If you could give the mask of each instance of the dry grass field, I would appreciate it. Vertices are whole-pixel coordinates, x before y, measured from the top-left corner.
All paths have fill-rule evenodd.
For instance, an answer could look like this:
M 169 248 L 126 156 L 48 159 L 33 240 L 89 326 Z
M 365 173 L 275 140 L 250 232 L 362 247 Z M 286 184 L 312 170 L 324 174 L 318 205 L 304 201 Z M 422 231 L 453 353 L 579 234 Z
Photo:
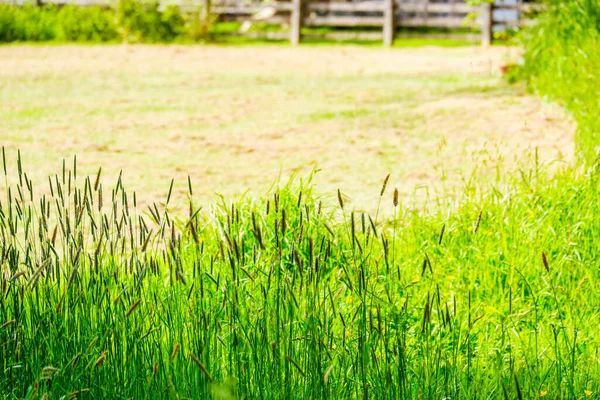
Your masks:
M 191 176 L 200 199 L 209 203 L 217 192 L 227 196 L 241 195 L 246 188 L 251 195 L 263 195 L 280 176 L 283 181 L 295 171 L 302 175 L 317 167 L 321 170 L 314 179 L 318 192 L 333 194 L 340 187 L 354 208 L 371 207 L 377 196 L 382 178 L 391 171 L 391 185 L 398 187 L 405 201 L 420 197 L 424 186 L 446 190 L 457 187 L 479 165 L 479 177 L 498 179 L 499 164 L 513 164 L 529 157 L 537 146 L 542 162 L 569 157 L 573 152 L 573 126 L 561 110 L 525 93 L 523 87 L 502 83 L 498 68 L 509 58 L 514 58 L 517 50 L 499 47 L 484 51 L 477 47 L 386 49 L 366 47 L 308 46 L 294 48 L 269 45 L 233 47 L 191 46 L 10 46 L 0 47 L 0 141 L 13 157 L 15 148 L 21 150 L 27 171 L 36 171 L 32 178 L 39 188 L 45 187 L 48 171 L 60 171 L 62 159 L 77 154 L 80 174 L 94 174 L 101 165 L 106 182 L 111 182 L 123 169 L 126 188 L 137 191 L 141 203 L 165 199 L 171 178 L 175 178 L 174 196 L 182 198 L 187 189 L 187 175 Z

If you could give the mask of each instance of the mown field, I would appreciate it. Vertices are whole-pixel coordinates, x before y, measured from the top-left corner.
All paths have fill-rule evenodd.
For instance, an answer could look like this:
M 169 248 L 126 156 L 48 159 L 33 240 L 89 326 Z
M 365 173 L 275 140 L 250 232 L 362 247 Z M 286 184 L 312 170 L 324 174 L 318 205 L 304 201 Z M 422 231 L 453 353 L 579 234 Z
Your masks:
M 165 197 L 171 180 L 175 178 L 174 205 L 185 200 L 188 174 L 196 184 L 198 201 L 207 206 L 215 200 L 215 191 L 230 198 L 248 191 L 255 197 L 263 196 L 280 175 L 284 183 L 295 170 L 302 176 L 316 167 L 321 169 L 314 179 L 319 191 L 333 197 L 339 187 L 355 207 L 374 211 L 378 184 L 389 173 L 404 202 L 411 202 L 416 197 L 422 202 L 426 192 L 459 188 L 475 169 L 487 179 L 498 174 L 497 168 L 531 161 L 536 147 L 541 161 L 568 160 L 573 154 L 573 126 L 559 108 L 524 93 L 523 86 L 509 86 L 500 77 L 499 67 L 517 56 L 517 49 L 499 48 L 483 51 L 476 47 L 398 49 L 390 50 L 352 46 L 316 46 L 293 49 L 283 46 L 220 47 L 216 46 L 35 46 L 0 47 L 0 100 L 0 136 L 5 147 L 22 150 L 23 161 L 38 189 L 46 192 L 46 174 L 61 168 L 61 160 L 78 155 L 81 174 L 95 174 L 100 166 L 107 181 L 114 184 L 121 169 L 128 189 L 135 190 L 144 205 Z
M 549 2 L 549 10 L 525 36 L 524 61 L 517 87 L 503 83 L 495 71 L 506 50 L 443 49 L 383 50 L 355 47 L 146 47 L 2 46 L 2 171 L 5 183 L 0 204 L 0 388 L 4 398 L 215 398 L 309 398 L 470 399 L 597 398 L 600 391 L 598 234 L 600 230 L 597 143 L 597 45 L 600 34 L 600 10 L 595 2 Z M 418 184 L 430 184 L 434 206 L 410 195 Z M 564 106 L 564 110 L 523 92 L 526 87 Z M 280 168 L 285 178 L 267 192 Z M 307 176 L 313 161 L 324 170 Z M 285 179 L 299 167 L 301 179 Z M 210 200 L 215 189 L 229 196 Z

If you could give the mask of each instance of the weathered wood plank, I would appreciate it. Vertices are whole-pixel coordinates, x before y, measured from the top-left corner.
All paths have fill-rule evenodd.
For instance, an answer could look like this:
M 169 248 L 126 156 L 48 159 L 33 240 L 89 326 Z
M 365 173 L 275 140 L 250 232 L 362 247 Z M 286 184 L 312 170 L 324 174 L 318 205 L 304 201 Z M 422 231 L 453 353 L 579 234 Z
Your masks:
M 277 11 L 292 11 L 293 7 L 291 3 L 284 3 L 262 4 L 247 4 L 241 3 L 237 5 L 223 5 L 217 4 L 213 5 L 213 12 L 223 14 L 253 14 L 258 12 L 267 8 L 271 8 Z
M 382 27 L 384 20 L 383 16 L 379 17 L 365 16 L 334 16 L 318 16 L 305 18 L 303 23 L 307 26 L 327 26 L 342 27 L 373 26 Z
M 495 4 L 493 9 L 504 10 L 517 10 L 525 13 L 537 11 L 542 11 L 545 6 L 541 3 L 524 3 L 520 4 Z
M 428 3 L 430 4 L 422 3 L 401 3 L 397 5 L 397 9 L 402 12 L 410 13 L 415 12 L 422 12 L 426 11 L 430 13 L 443 13 L 452 14 L 456 13 L 465 14 L 477 10 L 472 7 L 466 4 L 462 3 Z
M 340 3 L 310 2 L 307 5 L 307 10 L 309 11 L 337 12 L 370 12 L 379 11 L 383 12 L 385 8 L 385 1 L 363 1 L 365 2 L 351 3 Z
M 426 19 L 418 17 L 407 19 L 402 19 L 398 20 L 398 25 L 406 27 L 427 27 L 450 28 L 460 28 L 464 27 L 465 18 L 459 17 L 429 17 Z
M 428 8 L 428 12 L 433 13 L 441 13 L 456 14 L 454 13 L 464 14 L 472 12 L 474 10 L 473 7 L 463 3 L 450 3 L 446 4 L 442 3 L 429 3 Z

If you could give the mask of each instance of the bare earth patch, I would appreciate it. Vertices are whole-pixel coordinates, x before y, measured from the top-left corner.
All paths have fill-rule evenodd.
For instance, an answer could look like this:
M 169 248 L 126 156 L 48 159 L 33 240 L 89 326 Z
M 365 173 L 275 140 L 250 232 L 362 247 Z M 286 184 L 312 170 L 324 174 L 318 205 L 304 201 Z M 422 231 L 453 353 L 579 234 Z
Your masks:
M 94 174 L 101 165 L 108 184 L 122 169 L 127 189 L 136 190 L 141 203 L 164 200 L 171 178 L 175 178 L 175 194 L 180 201 L 186 195 L 188 174 L 192 177 L 199 199 L 207 205 L 217 192 L 230 197 L 248 191 L 252 196 L 263 196 L 280 174 L 285 181 L 295 170 L 304 175 L 317 165 L 321 170 L 314 179 L 318 192 L 333 195 L 339 187 L 358 208 L 374 208 L 382 178 L 391 171 L 390 186 L 399 187 L 404 201 L 420 198 L 418 187 L 453 188 L 478 165 L 483 167 L 479 179 L 496 179 L 500 170 L 524 162 L 536 147 L 541 161 L 567 160 L 572 156 L 574 126 L 561 110 L 525 93 L 522 87 L 504 84 L 498 73 L 499 67 L 516 49 L 453 48 L 385 49 L 362 47 L 300 47 L 260 46 L 232 47 L 194 46 L 0 46 L 0 143 L 12 150 L 21 149 L 26 168 L 38 187 L 43 188 L 48 174 L 61 171 L 61 160 L 77 154 L 81 174 Z

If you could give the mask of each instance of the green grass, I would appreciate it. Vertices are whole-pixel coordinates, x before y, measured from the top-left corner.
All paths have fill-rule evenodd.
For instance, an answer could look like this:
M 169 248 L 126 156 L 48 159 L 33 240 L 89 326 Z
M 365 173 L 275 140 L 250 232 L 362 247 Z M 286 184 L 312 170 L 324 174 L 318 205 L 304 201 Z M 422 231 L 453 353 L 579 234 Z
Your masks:
M 353 212 L 341 196 L 338 204 L 313 196 L 309 179 L 281 186 L 262 201 L 223 202 L 206 211 L 195 207 L 191 182 L 189 215 L 170 215 L 170 198 L 145 209 L 136 208 L 136 195 L 127 191 L 121 179 L 113 187 L 98 177 L 77 176 L 75 165 L 50 178 L 51 196 L 36 197 L 18 159 L 16 169 L 10 161 L 16 154 L 3 152 L 7 175 L 17 175 L 19 183 L 11 187 L 0 211 L 1 258 L 0 349 L 0 385 L 6 398 L 58 398 L 65 395 L 83 398 L 167 397 L 172 398 L 473 398 L 478 397 L 533 398 L 547 393 L 550 398 L 583 398 L 600 390 L 597 323 L 600 280 L 595 234 L 600 228 L 597 199 L 600 192 L 597 172 L 566 168 L 549 178 L 543 166 L 518 174 L 510 191 L 470 188 L 457 208 L 420 213 L 394 204 L 393 187 L 381 187 L 381 209 L 394 210 L 392 220 Z
M 164 201 L 142 206 L 120 175 L 114 186 L 101 176 L 78 176 L 76 159 L 49 179 L 47 191 L 38 192 L 19 154 L 1 149 L 5 190 L 0 206 L 0 385 L 4 398 L 310 398 L 469 399 L 598 398 L 600 391 L 599 327 L 600 276 L 598 250 L 600 184 L 596 159 L 587 156 L 585 168 L 577 164 L 552 169 L 535 155 L 533 166 L 513 171 L 508 186 L 471 180 L 453 203 L 433 198 L 416 210 L 406 206 L 387 177 L 376 194 L 380 203 L 371 215 L 363 213 L 338 190 L 338 198 L 322 197 L 312 186 L 312 175 L 275 186 L 264 199 L 222 200 L 206 210 L 197 205 L 198 189 L 188 180 L 189 213 L 174 212 L 173 182 Z M 550 67 L 526 70 L 535 88 L 557 99 L 569 84 L 573 87 L 565 102 L 580 124 L 579 146 L 593 153 L 597 100 L 590 92 L 597 73 L 578 56 L 566 57 L 565 47 L 529 48 L 525 64 L 544 59 Z M 301 122 L 361 119 L 368 105 L 357 108 L 307 113 Z M 589 50 L 590 43 L 571 31 L 566 48 Z M 482 99 L 496 92 L 490 85 L 482 85 Z M 590 79 L 571 79 L 573 70 L 589 74 Z M 560 63 L 554 65 L 553 52 L 561 54 Z M 35 109 L 20 118 L 37 118 Z
M 600 43 L 600 4 L 593 0 L 570 0 L 564 1 L 546 0 L 547 11 L 540 16 L 537 23 L 523 35 L 522 39 L 526 46 L 523 66 L 520 72 L 527 80 L 532 89 L 558 102 L 571 112 L 579 127 L 577 142 L 579 146 L 578 154 L 582 159 L 594 162 L 600 153 L 600 103 L 598 99 L 598 88 L 600 84 L 600 54 L 598 50 Z

